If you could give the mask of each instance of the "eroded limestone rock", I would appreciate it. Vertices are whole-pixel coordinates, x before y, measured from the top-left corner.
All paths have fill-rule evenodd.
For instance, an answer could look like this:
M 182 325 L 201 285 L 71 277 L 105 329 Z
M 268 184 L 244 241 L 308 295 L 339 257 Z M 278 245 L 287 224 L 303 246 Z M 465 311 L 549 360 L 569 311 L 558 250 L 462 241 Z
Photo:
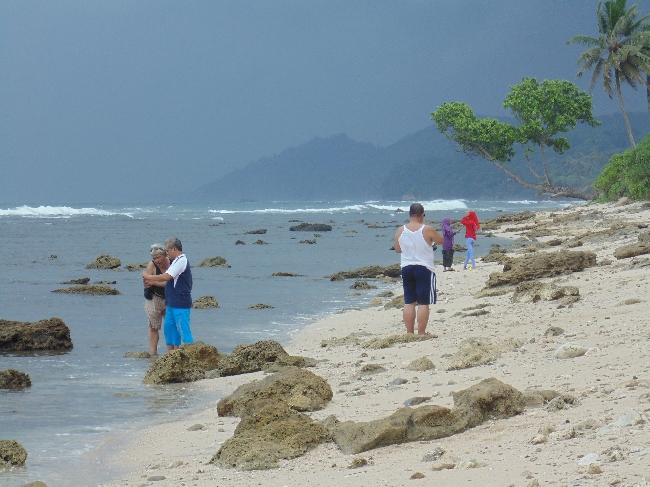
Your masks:
M 249 415 L 244 416 L 235 430 L 233 437 L 227 440 L 209 462 L 227 468 L 236 468 L 240 470 L 255 470 L 277 468 L 279 459 L 288 459 L 300 456 L 318 445 L 331 439 L 330 435 L 324 426 L 313 421 L 308 415 L 296 411 L 283 402 L 277 402 L 266 406 Z
M 16 391 L 24 389 L 31 386 L 31 380 L 28 374 L 19 371 L 14 369 L 6 369 L 4 370 L 0 370 L 0 389 L 7 389 Z
M 120 267 L 121 263 L 120 259 L 111 256 L 106 254 L 99 255 L 94 261 L 86 266 L 86 269 L 114 269 Z
M 445 370 L 458 370 L 483 365 L 498 359 L 502 352 L 514 350 L 522 346 L 523 342 L 519 340 L 510 339 L 499 342 L 496 342 L 487 337 L 472 337 L 462 341 L 459 349 L 450 359 L 445 365 Z
M 487 419 L 492 418 L 498 419 L 513 416 L 522 412 L 525 406 L 523 395 L 516 389 L 491 377 L 454 395 L 454 409 L 433 405 L 427 405 L 416 408 L 405 407 L 399 409 L 389 417 L 368 422 L 340 422 L 333 416 L 328 417 L 324 422 L 338 446 L 345 454 L 354 454 L 383 446 L 411 441 L 425 441 L 450 436 L 480 424 Z
M 395 277 L 393 278 L 401 277 L 401 268 L 400 264 L 396 264 L 384 267 L 377 265 L 364 267 L 353 270 L 344 270 L 329 276 L 330 280 L 335 281 L 354 278 L 354 279 L 371 278 L 375 278 L 380 275 L 388 277 Z
M 149 384 L 179 383 L 196 381 L 205 378 L 205 369 L 204 365 L 193 357 L 183 349 L 178 349 L 166 353 L 152 364 L 146 373 L 143 382 Z
M 0 439 L 0 467 L 8 467 L 24 465 L 28 454 L 21 444 L 14 440 Z
M 644 241 L 640 241 L 635 243 L 630 244 L 619 247 L 614 251 L 614 256 L 617 260 L 633 257 L 650 253 L 650 242 Z
M 289 407 L 298 411 L 313 411 L 323 409 L 331 399 L 333 394 L 331 388 L 326 380 L 310 371 L 295 367 L 285 367 L 279 372 L 263 379 L 242 385 L 230 395 L 218 402 L 217 409 L 219 416 L 236 416 L 243 417 L 254 412 L 264 405 L 272 403 L 285 402 Z
M 555 252 L 540 252 L 523 257 L 510 259 L 504 264 L 503 271 L 490 274 L 487 284 L 489 288 L 510 284 L 517 284 L 521 282 L 530 281 L 546 277 L 553 277 L 583 270 L 596 265 L 596 254 L 592 252 L 560 250 Z
M 191 308 L 200 309 L 206 309 L 219 308 L 219 304 L 217 300 L 214 296 L 202 296 L 194 301 Z
M 371 349 L 380 349 L 389 348 L 397 344 L 409 343 L 413 342 L 429 340 L 434 336 L 430 335 L 408 334 L 405 333 L 393 335 L 385 338 L 378 338 L 370 340 L 362 344 L 362 348 Z
M 197 340 L 195 343 L 183 345 L 181 348 L 190 358 L 200 363 L 205 370 L 213 370 L 218 368 L 221 361 L 229 355 L 220 352 L 213 346 Z
M 56 293 L 73 294 L 85 294 L 98 296 L 103 295 L 119 295 L 123 294 L 118 290 L 104 285 L 83 285 L 79 286 L 71 286 L 71 287 L 53 290 L 52 292 Z
M 52 318 L 48 320 L 43 320 L 36 322 L 21 322 L 4 320 L 0 319 L 0 351 L 6 351 L 60 350 L 69 350 L 73 348 L 73 344 L 70 335 L 70 330 L 60 318 Z
M 237 345 L 230 354 L 219 362 L 218 368 L 222 376 L 236 375 L 260 371 L 267 364 L 276 362 L 279 358 L 290 357 L 287 353 L 277 341 L 269 340 L 265 340 L 250 344 Z
M 425 371 L 435 369 L 435 365 L 431 360 L 426 357 L 423 357 L 416 359 L 409 364 L 405 369 L 413 371 Z
M 544 283 L 537 281 L 526 281 L 518 284 L 512 297 L 512 302 L 521 303 L 525 303 L 536 302 L 541 300 L 546 301 L 556 300 L 568 296 L 579 296 L 579 289 L 575 286 L 560 286 L 554 283 Z
M 220 256 L 215 256 L 217 257 L 203 259 L 196 267 L 210 267 L 227 268 L 232 267 L 227 263 L 226 259 Z

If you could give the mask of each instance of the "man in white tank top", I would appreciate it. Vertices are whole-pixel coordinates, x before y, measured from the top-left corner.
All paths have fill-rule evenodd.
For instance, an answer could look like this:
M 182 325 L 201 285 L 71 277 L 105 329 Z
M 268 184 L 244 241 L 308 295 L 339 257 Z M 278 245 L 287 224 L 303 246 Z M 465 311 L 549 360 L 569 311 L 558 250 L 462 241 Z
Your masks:
M 403 318 L 407 333 L 413 333 L 417 315 L 418 334 L 425 334 L 429 316 L 429 304 L 436 304 L 436 279 L 432 244 L 443 244 L 444 238 L 432 227 L 424 224 L 424 208 L 420 203 L 415 203 L 410 206 L 410 222 L 398 229 L 394 238 L 395 251 L 401 254 L 401 265 L 405 304 L 403 312 Z

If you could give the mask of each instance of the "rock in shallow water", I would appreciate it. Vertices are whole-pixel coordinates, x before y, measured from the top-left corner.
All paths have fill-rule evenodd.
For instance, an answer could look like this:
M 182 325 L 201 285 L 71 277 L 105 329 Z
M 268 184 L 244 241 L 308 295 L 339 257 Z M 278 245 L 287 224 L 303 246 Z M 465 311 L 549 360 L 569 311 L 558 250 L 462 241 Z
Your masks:
M 24 464 L 28 455 L 26 450 L 22 446 L 21 444 L 14 440 L 0 439 L 0 467 L 20 466 Z
M 181 349 L 177 349 L 166 353 L 152 364 L 144 377 L 143 382 L 147 384 L 181 383 L 199 380 L 205 378 L 205 368 L 199 361 L 194 359 L 185 351 Z
M 70 330 L 60 318 L 52 318 L 48 320 L 43 320 L 36 322 L 25 322 L 11 321 L 0 319 L 0 351 L 26 351 L 49 350 L 69 350 L 73 348 L 73 344 L 70 337 Z
M 16 391 L 24 389 L 31 386 L 31 380 L 28 374 L 19 371 L 14 369 L 6 369 L 4 370 L 0 370 L 0 389 L 7 389 Z
M 219 304 L 217 300 L 214 296 L 202 296 L 194 301 L 191 308 L 200 309 L 204 309 L 219 308 Z
M 120 267 L 121 263 L 120 259 L 111 256 L 106 254 L 99 255 L 94 261 L 86 266 L 86 269 L 114 269 Z
M 84 285 L 82 286 L 72 286 L 67 288 L 54 290 L 52 292 L 56 293 L 73 294 L 80 294 L 97 295 L 95 296 L 104 295 L 119 295 L 123 294 L 118 290 L 108 286 L 100 285 Z

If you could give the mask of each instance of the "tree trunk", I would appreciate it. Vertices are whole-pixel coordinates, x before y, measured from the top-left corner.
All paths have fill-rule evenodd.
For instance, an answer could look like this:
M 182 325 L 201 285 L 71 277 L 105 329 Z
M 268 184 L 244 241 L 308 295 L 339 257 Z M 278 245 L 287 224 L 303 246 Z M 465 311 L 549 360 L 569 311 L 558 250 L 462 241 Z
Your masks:
M 648 112 L 650 116 L 650 74 L 647 74 L 646 77 L 646 90 L 647 94 Z
M 633 136 L 631 127 L 625 108 L 621 91 L 620 82 L 618 71 L 615 71 L 616 89 L 622 112 L 631 144 L 632 148 L 635 148 L 636 146 Z

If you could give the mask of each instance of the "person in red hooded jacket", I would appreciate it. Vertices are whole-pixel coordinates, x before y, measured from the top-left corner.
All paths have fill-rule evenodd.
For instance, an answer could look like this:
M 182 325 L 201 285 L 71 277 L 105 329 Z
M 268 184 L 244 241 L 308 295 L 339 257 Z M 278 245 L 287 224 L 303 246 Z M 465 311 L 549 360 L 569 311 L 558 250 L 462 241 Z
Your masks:
M 461 218 L 461 223 L 465 226 L 466 230 L 465 234 L 467 251 L 463 269 L 467 270 L 467 264 L 471 258 L 472 268 L 476 270 L 476 266 L 474 254 L 474 245 L 477 238 L 476 233 L 480 228 L 480 223 L 476 214 L 474 211 L 468 211 L 465 217 Z

